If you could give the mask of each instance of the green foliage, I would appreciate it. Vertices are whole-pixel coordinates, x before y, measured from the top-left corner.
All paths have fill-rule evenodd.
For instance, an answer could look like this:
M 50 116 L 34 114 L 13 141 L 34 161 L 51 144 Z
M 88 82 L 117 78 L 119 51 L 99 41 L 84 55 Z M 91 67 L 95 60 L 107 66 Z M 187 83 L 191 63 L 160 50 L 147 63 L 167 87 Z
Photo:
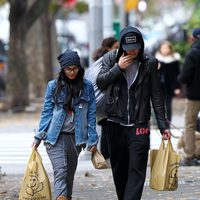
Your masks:
M 88 5 L 87 3 L 83 1 L 79 1 L 79 3 L 78 1 L 75 7 L 76 11 L 81 14 L 82 13 L 88 12 L 88 8 L 89 10 Z
M 189 21 L 186 25 L 185 27 L 189 30 L 189 33 L 191 33 L 192 29 L 196 27 L 200 27 L 200 1 L 198 0 L 189 0 L 188 2 L 190 7 L 191 6 L 193 8 L 193 12 L 191 17 Z
M 57 1 L 58 0 L 52 0 L 49 6 L 49 11 L 50 13 L 54 13 L 58 11 L 60 7 L 60 6 Z
M 190 27 L 194 27 L 192 28 L 196 27 L 200 27 L 200 6 L 197 10 L 197 8 L 195 8 L 194 13 L 192 16 L 190 21 L 189 22 Z
M 200 4 L 199 0 L 189 0 L 187 1 L 191 4 L 200 5 Z
M 191 35 L 193 28 L 198 27 L 200 27 L 200 0 L 188 0 L 185 5 L 188 9 L 193 9 L 192 15 L 188 22 L 189 23 L 184 24 L 183 27 L 183 28 L 187 30 L 188 37 L 190 35 Z M 187 51 L 188 51 L 191 46 L 191 44 L 186 41 L 182 41 L 173 44 L 173 49 L 181 54 L 181 63 L 185 62 L 184 61 L 185 55 Z
M 183 42 L 179 42 L 173 43 L 173 47 L 174 51 L 180 53 L 181 57 L 181 63 L 185 62 L 184 61 L 185 55 L 187 51 L 188 51 L 191 46 L 192 45 L 185 41 L 181 41 Z
M 3 6 L 6 2 L 7 4 L 7 0 L 0 0 L 0 6 Z

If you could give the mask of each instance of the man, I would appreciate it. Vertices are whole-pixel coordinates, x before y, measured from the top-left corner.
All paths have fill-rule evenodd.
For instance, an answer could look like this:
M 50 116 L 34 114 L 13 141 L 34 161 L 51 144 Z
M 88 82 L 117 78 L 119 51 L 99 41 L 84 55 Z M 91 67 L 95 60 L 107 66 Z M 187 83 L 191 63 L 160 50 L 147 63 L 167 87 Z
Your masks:
M 123 29 L 120 33 L 119 49 L 106 53 L 103 58 L 103 65 L 97 79 L 97 86 L 103 90 L 107 89 L 108 96 L 107 99 L 106 110 L 108 118 L 107 131 L 110 158 L 114 181 L 116 188 L 117 195 L 119 200 L 139 200 L 142 195 L 143 187 L 146 175 L 146 171 L 150 141 L 149 137 L 150 131 L 149 123 L 151 111 L 150 102 L 151 101 L 155 112 L 159 128 L 163 136 L 163 139 L 169 139 L 171 134 L 167 129 L 168 125 L 165 118 L 164 102 L 162 96 L 158 79 L 157 62 L 155 58 L 151 58 L 144 55 L 144 42 L 141 32 L 135 28 L 130 26 Z
M 182 70 L 179 76 L 179 80 L 181 83 L 186 85 L 186 94 L 187 102 L 186 100 L 185 122 L 185 129 L 184 133 L 185 149 L 184 147 L 185 157 L 182 164 L 183 165 L 189 166 L 194 165 L 196 166 L 200 164 L 199 163 L 197 159 L 195 157 L 195 148 L 196 150 L 195 141 L 195 131 L 197 126 L 198 114 L 200 110 L 200 91 L 199 87 L 200 75 L 200 27 L 193 29 L 192 36 L 192 43 L 191 49 L 187 52 Z

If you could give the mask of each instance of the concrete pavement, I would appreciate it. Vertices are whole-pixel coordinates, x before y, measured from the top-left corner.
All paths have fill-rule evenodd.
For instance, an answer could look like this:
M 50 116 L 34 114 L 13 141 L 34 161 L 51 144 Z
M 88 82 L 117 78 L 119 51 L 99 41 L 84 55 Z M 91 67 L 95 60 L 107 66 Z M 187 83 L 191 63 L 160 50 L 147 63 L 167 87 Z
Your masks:
M 96 170 L 91 168 L 87 170 L 78 170 L 75 177 L 73 197 L 73 200 L 117 200 L 115 189 L 113 182 L 111 170 L 110 169 L 100 170 Z M 200 200 L 200 193 L 199 189 L 200 185 L 200 167 L 180 167 L 179 172 L 179 188 L 175 191 L 156 191 L 149 188 L 149 177 L 150 179 L 149 171 L 149 167 L 148 170 L 145 185 L 143 193 L 142 200 L 174 200 L 172 199 L 179 200 Z M 20 188 L 20 184 L 22 180 L 22 175 L 17 175 L 13 176 L 10 174 L 1 178 L 0 183 L 0 200 L 17 200 L 18 193 Z M 51 173 L 50 176 L 50 180 L 52 185 L 53 178 Z M 88 161 L 89 166 L 90 165 L 90 161 Z

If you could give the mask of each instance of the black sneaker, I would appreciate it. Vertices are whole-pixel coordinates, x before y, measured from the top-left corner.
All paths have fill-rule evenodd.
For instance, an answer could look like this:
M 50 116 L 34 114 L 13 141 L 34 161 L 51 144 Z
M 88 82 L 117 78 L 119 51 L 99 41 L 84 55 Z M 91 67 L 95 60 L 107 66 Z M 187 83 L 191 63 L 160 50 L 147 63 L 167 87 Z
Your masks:
M 185 159 L 181 161 L 180 161 L 179 165 L 182 166 L 200 166 L 200 162 L 195 158 L 193 159 L 189 159 L 191 160 Z

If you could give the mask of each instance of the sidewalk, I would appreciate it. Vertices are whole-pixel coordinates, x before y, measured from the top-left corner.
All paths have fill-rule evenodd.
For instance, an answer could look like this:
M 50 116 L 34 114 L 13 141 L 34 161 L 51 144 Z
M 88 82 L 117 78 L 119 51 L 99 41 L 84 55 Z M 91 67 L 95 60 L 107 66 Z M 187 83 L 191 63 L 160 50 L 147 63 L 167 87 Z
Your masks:
M 96 170 L 92 169 L 88 171 L 77 171 L 74 184 L 73 200 L 117 200 L 117 199 L 113 182 L 111 171 L 110 169 L 100 170 Z M 156 191 L 149 188 L 149 167 L 148 171 L 144 189 L 143 193 L 142 200 L 190 200 L 200 200 L 200 193 L 199 189 L 200 185 L 200 167 L 180 167 L 179 172 L 179 188 L 175 191 Z M 0 200 L 17 200 L 18 194 L 20 188 L 20 184 L 22 180 L 22 176 L 15 176 L 7 175 L 9 176 L 2 177 L 0 181 Z M 52 185 L 53 179 L 51 174 L 50 179 Z

